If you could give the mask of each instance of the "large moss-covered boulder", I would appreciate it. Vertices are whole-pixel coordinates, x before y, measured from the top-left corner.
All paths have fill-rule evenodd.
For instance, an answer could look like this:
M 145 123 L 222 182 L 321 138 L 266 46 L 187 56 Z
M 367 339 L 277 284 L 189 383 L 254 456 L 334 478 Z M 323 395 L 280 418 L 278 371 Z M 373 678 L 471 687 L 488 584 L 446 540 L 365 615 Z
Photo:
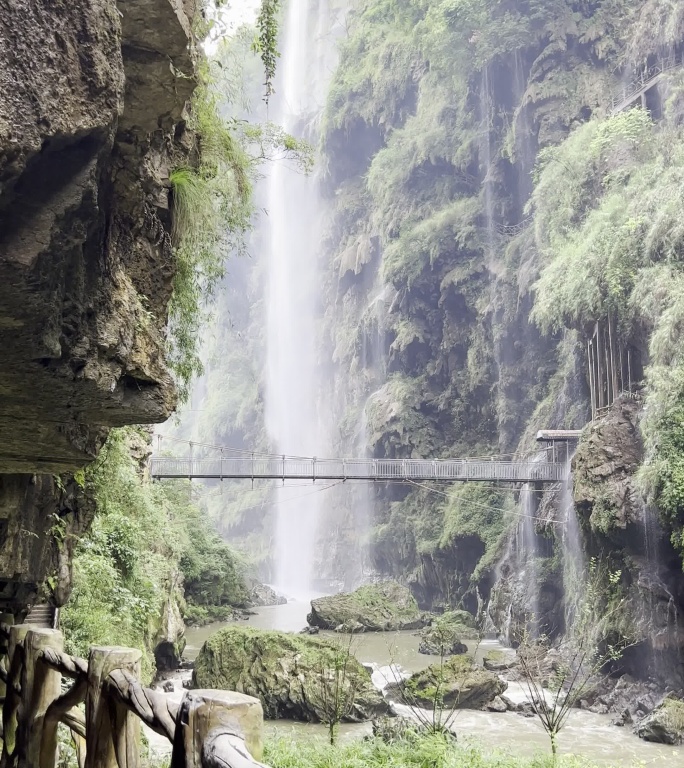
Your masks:
M 639 722 L 635 728 L 636 735 L 645 740 L 652 742 L 676 745 L 684 743 L 684 701 L 674 698 L 668 697 L 649 714 Z
M 442 663 L 437 663 L 414 675 L 406 682 L 403 695 L 407 704 L 430 708 L 434 708 L 435 704 L 449 708 L 468 709 L 481 709 L 506 690 L 508 684 L 495 674 L 476 666 L 470 656 L 453 656 Z
M 369 720 L 388 711 L 388 705 L 372 684 L 370 674 L 349 651 L 346 645 L 311 637 L 231 625 L 210 637 L 202 647 L 196 660 L 193 675 L 193 687 L 232 690 L 260 698 L 266 718 L 291 718 L 311 722 L 325 721 L 335 700 L 340 702 L 345 721 L 354 722 Z
M 406 629 L 418 629 L 424 626 L 426 621 L 410 591 L 405 587 L 393 581 L 387 581 L 363 586 L 351 593 L 343 593 L 315 599 L 311 603 L 311 611 L 307 617 L 309 624 L 325 629 L 341 629 L 345 631 L 382 631 Z

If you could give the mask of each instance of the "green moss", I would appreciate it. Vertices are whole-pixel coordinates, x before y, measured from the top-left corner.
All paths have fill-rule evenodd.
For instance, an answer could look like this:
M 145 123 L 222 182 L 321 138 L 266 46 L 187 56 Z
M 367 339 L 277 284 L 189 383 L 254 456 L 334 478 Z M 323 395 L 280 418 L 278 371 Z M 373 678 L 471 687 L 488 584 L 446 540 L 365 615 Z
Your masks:
M 417 628 L 423 626 L 424 620 L 415 600 L 407 588 L 395 582 L 386 581 L 380 583 L 365 585 L 348 594 L 343 593 L 315 599 L 311 603 L 311 612 L 307 617 L 310 624 L 324 628 L 333 629 L 341 625 L 352 631 L 357 629 L 375 631 Z
M 457 655 L 430 666 L 426 669 L 413 675 L 405 684 L 404 697 L 408 703 L 431 707 L 445 707 L 459 709 L 479 709 L 506 690 L 507 684 L 499 679 L 497 675 L 474 665 L 472 658 L 466 655 Z
M 358 721 L 387 712 L 387 705 L 373 686 L 368 672 L 351 653 L 348 646 L 317 638 L 231 625 L 214 634 L 206 641 L 197 657 L 193 673 L 193 684 L 198 687 L 233 690 L 257 697 L 261 700 L 265 715 L 270 718 L 287 717 L 312 721 L 326 721 L 326 695 L 333 693 L 327 687 L 330 673 L 343 665 L 344 677 L 340 682 L 347 694 L 353 698 L 354 705 L 345 715 L 345 720 Z

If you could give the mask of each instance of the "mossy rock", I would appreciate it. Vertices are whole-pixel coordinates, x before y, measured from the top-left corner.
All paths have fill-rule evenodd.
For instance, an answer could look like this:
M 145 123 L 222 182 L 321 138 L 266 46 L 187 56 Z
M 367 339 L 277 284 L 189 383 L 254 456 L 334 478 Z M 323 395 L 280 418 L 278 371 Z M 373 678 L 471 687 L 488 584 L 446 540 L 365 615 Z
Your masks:
M 640 721 L 635 728 L 635 733 L 641 738 L 647 741 L 666 744 L 677 745 L 684 743 L 684 701 L 669 696 L 649 714 Z
M 419 609 L 415 599 L 407 588 L 393 581 L 386 581 L 380 583 L 363 586 L 351 593 L 343 593 L 316 599 L 311 602 L 311 611 L 307 617 L 309 624 L 325 629 L 342 629 L 348 631 L 389 631 L 405 629 L 418 629 L 426 625 L 426 619 Z
M 325 721 L 329 708 L 326 704 L 340 691 L 336 701 L 343 702 L 344 720 L 348 722 L 362 722 L 387 713 L 388 705 L 372 684 L 370 674 L 348 651 L 347 646 L 311 637 L 231 625 L 219 631 L 205 642 L 196 658 L 193 676 L 193 687 L 232 690 L 260 698 L 267 719 L 289 718 L 311 722 Z M 335 674 L 343 665 L 345 669 L 344 675 Z M 335 686 L 335 678 L 340 680 L 339 688 Z
M 462 641 L 466 638 L 474 638 L 477 634 L 475 617 L 467 611 L 461 610 L 455 610 L 446 612 L 434 619 L 430 625 L 421 632 L 421 641 L 418 649 L 420 653 L 431 655 L 446 656 L 463 654 L 467 653 L 467 645 Z
M 476 666 L 470 656 L 453 656 L 442 663 L 436 663 L 411 677 L 407 682 L 404 689 L 404 697 L 407 704 L 430 708 L 434 708 L 436 703 L 450 709 L 481 709 L 507 689 L 507 684 L 495 674 Z

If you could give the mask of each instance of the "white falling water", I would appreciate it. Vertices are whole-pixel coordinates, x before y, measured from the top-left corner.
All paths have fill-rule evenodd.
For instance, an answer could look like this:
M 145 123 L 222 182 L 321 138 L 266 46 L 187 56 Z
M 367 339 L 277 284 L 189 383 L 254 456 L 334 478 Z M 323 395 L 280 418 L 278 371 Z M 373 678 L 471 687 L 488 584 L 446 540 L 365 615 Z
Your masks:
M 581 529 L 573 499 L 571 469 L 572 454 L 568 453 L 565 465 L 564 480 L 562 484 L 560 502 L 563 525 L 562 539 L 563 555 L 563 582 L 565 601 L 565 622 L 567 630 L 572 628 L 576 617 L 581 609 L 586 590 L 586 582 L 587 566 Z
M 533 638 L 538 635 L 540 618 L 539 593 L 539 575 L 538 560 L 539 556 L 535 526 L 536 506 L 534 489 L 527 483 L 521 488 L 520 499 L 520 507 L 522 511 L 522 517 L 519 531 L 520 541 L 518 550 L 519 566 L 524 577 L 526 597 L 526 609 L 528 630 Z
M 317 402 L 322 376 L 316 358 L 318 264 L 321 223 L 321 202 L 315 175 L 307 177 L 283 162 L 274 162 L 267 180 L 267 217 L 264 223 L 268 244 L 268 282 L 267 297 L 265 423 L 271 442 L 280 454 L 314 456 L 326 442 L 318 427 Z M 330 70 L 328 63 L 331 41 L 326 39 L 327 11 L 325 4 L 314 0 L 290 0 L 279 43 L 281 55 L 275 96 L 271 102 L 271 117 L 289 133 L 302 138 L 320 113 Z M 302 595 L 310 591 L 313 570 L 316 529 L 321 494 L 313 487 L 277 490 L 275 581 L 278 589 L 289 595 Z

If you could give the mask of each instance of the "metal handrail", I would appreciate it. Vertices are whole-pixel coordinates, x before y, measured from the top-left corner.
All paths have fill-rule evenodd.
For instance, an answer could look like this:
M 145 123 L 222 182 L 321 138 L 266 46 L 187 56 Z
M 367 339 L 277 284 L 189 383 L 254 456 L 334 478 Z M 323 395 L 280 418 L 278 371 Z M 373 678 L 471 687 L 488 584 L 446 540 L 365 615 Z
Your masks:
M 517 461 L 456 459 L 328 459 L 289 457 L 268 458 L 252 457 L 189 458 L 153 457 L 149 466 L 151 477 L 158 479 L 181 478 L 216 479 L 231 479 L 319 480 L 412 481 L 439 481 L 456 482 L 483 481 L 556 483 L 564 478 L 565 466 L 559 463 L 522 460 Z
M 642 91 L 648 89 L 649 85 L 653 84 L 661 75 L 676 68 L 682 64 L 682 61 L 673 55 L 646 70 L 642 70 L 627 86 L 622 86 L 614 90 L 612 94 L 612 111 L 619 111 L 618 107 L 628 103 Z

